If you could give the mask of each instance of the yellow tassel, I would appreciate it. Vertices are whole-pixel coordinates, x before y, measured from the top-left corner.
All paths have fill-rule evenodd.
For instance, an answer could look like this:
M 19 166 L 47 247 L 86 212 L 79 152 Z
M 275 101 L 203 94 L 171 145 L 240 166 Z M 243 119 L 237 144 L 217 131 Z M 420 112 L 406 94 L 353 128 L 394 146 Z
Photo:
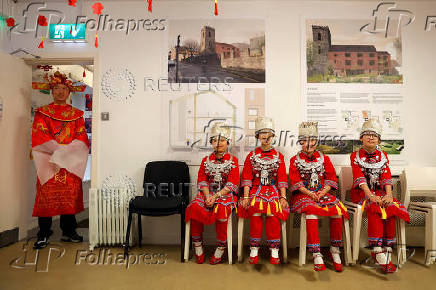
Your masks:
M 260 199 L 259 210 L 263 210 L 263 201 L 264 200 Z
M 236 215 L 237 213 L 237 206 L 235 206 L 234 208 L 235 210 Z
M 218 205 L 216 205 L 214 211 L 215 215 L 217 213 L 218 209 Z
M 268 203 L 267 210 L 267 215 L 270 215 L 271 213 L 270 203 Z
M 328 213 L 329 210 L 327 206 L 324 206 L 323 210 L 327 211 Z
M 279 210 L 278 204 L 277 201 L 274 200 L 275 207 L 275 211 L 278 212 Z
M 337 205 L 335 205 L 338 215 L 340 215 L 341 217 L 342 213 L 342 212 L 339 206 Z
M 397 202 L 393 202 L 394 205 L 398 208 L 400 208 L 399 204 Z
M 278 202 L 279 208 L 280 213 L 282 213 L 282 207 L 280 202 Z
M 381 211 L 382 218 L 381 216 L 382 219 L 387 219 L 387 215 L 385 210 L 384 207 L 380 207 Z
M 227 207 L 225 207 L 225 216 L 227 219 Z
M 339 203 L 342 209 L 346 212 L 348 211 L 346 207 L 344 206 L 342 202 L 339 201 Z
M 361 208 L 362 212 L 362 214 L 365 210 L 365 205 L 367 201 L 366 199 L 363 203 Z
M 254 206 L 255 204 L 256 197 L 253 197 L 251 204 L 251 206 Z

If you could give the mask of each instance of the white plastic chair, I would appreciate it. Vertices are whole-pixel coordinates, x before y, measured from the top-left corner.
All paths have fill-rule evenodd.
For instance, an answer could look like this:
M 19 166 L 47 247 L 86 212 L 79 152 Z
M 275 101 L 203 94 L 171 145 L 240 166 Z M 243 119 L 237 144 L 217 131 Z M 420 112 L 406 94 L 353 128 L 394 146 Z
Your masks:
M 358 259 L 360 248 L 360 236 L 362 224 L 362 206 L 346 200 L 347 195 L 347 191 L 351 190 L 353 182 L 352 168 L 349 166 L 347 167 L 342 167 L 340 173 L 339 182 L 340 186 L 341 200 L 343 204 L 347 207 L 349 215 L 353 217 L 352 237 L 352 241 L 353 263 L 355 264 Z M 405 261 L 405 249 L 403 248 L 404 242 L 401 227 L 402 220 L 397 218 L 396 223 L 397 231 L 396 229 L 397 247 L 397 256 L 399 260 L 398 265 L 401 266 Z
M 306 213 L 301 214 L 300 229 L 300 234 L 299 265 L 300 267 L 306 263 L 306 249 L 307 243 L 306 220 Z M 353 261 L 352 257 L 350 239 L 350 234 L 349 221 L 343 217 L 343 235 L 344 251 L 345 265 L 348 266 Z M 330 217 L 317 216 L 320 218 L 328 218 Z M 293 222 L 293 216 L 290 221 Z
M 425 264 L 428 265 L 435 262 L 436 256 L 436 202 L 410 202 L 410 197 L 415 196 L 425 196 L 436 197 L 436 167 L 406 167 L 401 174 L 400 177 L 402 192 L 401 200 L 406 208 L 425 214 Z M 405 260 L 405 223 L 403 220 L 400 226 L 403 248 L 402 250 L 404 262 Z
M 232 265 L 232 217 L 233 211 L 232 214 L 230 214 L 228 218 L 227 231 L 227 243 L 228 263 Z M 190 243 L 191 239 L 190 230 L 191 221 L 190 220 L 186 223 L 185 228 L 185 247 L 184 256 L 185 262 L 188 262 L 189 258 Z
M 244 223 L 244 219 L 242 218 L 238 218 L 238 250 L 237 254 L 238 258 L 238 262 L 241 263 L 243 260 L 243 243 Z M 287 242 L 286 225 L 286 221 L 281 220 L 281 227 L 282 239 L 281 244 L 282 242 L 283 259 L 283 263 L 287 263 L 288 261 L 287 248 Z

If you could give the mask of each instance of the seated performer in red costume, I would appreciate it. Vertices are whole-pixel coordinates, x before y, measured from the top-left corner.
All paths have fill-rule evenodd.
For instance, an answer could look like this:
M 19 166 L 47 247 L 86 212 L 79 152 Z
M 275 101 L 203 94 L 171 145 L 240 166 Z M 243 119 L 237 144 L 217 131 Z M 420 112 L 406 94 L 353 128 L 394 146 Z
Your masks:
M 39 231 L 33 248 L 43 248 L 47 246 L 49 237 L 53 233 L 51 229 L 52 217 L 60 214 L 60 226 L 63 233 L 61 241 L 82 242 L 83 238 L 77 234 L 75 214 L 84 210 L 83 200 L 82 181 L 86 167 L 88 155 L 88 139 L 84 123 L 83 112 L 66 103 L 71 91 L 75 89 L 72 83 L 65 75 L 57 71 L 48 79 L 50 88 L 53 96 L 54 102 L 50 104 L 36 109 L 32 130 L 32 153 L 37 173 L 37 190 L 33 212 L 33 216 L 38 217 Z
M 216 122 L 211 130 L 210 141 L 215 152 L 203 158 L 198 174 L 197 184 L 198 186 L 198 193 L 195 199 L 188 205 L 185 220 L 187 223 L 191 219 L 191 232 L 196 261 L 197 263 L 202 264 L 205 258 L 203 250 L 203 225 L 207 225 L 216 223 L 216 229 L 217 247 L 214 254 L 209 260 L 210 264 L 216 264 L 220 263 L 227 244 L 227 226 L 228 218 L 237 204 L 236 192 L 239 185 L 239 172 L 238 159 L 227 152 L 230 141 L 230 129 L 222 122 Z
M 307 248 L 313 253 L 315 271 L 322 271 L 326 269 L 320 250 L 320 242 L 318 230 L 318 216 L 330 216 L 330 236 L 331 244 L 329 255 L 334 265 L 336 271 L 343 272 L 340 255 L 340 248 L 342 245 L 342 217 L 348 218 L 348 214 L 344 205 L 333 195 L 329 193 L 331 189 L 337 189 L 337 179 L 335 170 L 328 156 L 327 156 L 316 150 L 318 141 L 318 128 L 317 122 L 302 122 L 299 127 L 299 142 L 302 146 L 302 150 L 290 160 L 289 176 L 291 184 L 291 189 L 293 193 L 291 204 L 291 211 L 295 213 L 306 213 Z
M 281 233 L 281 225 L 280 220 L 286 221 L 289 215 L 289 206 L 286 197 L 286 189 L 288 186 L 284 158 L 282 154 L 272 147 L 272 140 L 275 135 L 274 127 L 272 118 L 257 118 L 255 125 L 256 129 L 255 134 L 261 145 L 247 155 L 241 177 L 241 185 L 244 189 L 244 196 L 240 202 L 238 213 L 239 217 L 250 219 L 250 250 L 249 264 L 258 264 L 258 252 L 260 245 L 263 228 L 262 214 L 266 214 L 265 230 L 268 244 L 271 253 L 270 264 L 280 264 L 279 252 Z
M 394 198 L 392 194 L 392 181 L 388 157 L 386 153 L 380 150 L 378 146 L 381 140 L 381 124 L 376 120 L 369 120 L 364 123 L 361 130 L 360 136 L 363 146 L 359 151 L 352 153 L 350 157 L 353 174 L 353 188 L 351 192 L 351 198 L 354 203 L 359 203 L 367 214 L 368 220 L 368 238 L 370 247 L 372 247 L 372 255 L 375 260 L 376 264 L 380 266 L 385 273 L 391 273 L 397 271 L 391 260 L 392 247 L 395 243 L 395 229 L 396 217 L 400 218 L 410 223 L 410 217 L 405 207 Z

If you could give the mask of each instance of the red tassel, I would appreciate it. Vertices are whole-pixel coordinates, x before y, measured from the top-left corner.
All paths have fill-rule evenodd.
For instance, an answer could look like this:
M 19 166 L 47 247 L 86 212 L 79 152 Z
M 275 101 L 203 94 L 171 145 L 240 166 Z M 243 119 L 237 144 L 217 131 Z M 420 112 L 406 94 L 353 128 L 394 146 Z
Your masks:
M 218 9 L 217 4 L 217 0 L 215 0 L 215 7 L 214 14 L 217 15 L 218 15 Z
M 95 46 L 97 49 L 99 45 L 98 40 L 98 36 L 96 33 L 95 42 Z
M 70 28 L 70 35 L 72 35 L 72 27 L 73 25 L 71 23 Z
M 147 0 L 148 4 L 148 11 L 151 12 L 152 12 L 152 0 Z
M 84 69 L 83 73 L 83 77 L 86 77 L 86 71 Z
M 42 39 L 38 47 L 39 48 L 44 48 L 43 36 Z

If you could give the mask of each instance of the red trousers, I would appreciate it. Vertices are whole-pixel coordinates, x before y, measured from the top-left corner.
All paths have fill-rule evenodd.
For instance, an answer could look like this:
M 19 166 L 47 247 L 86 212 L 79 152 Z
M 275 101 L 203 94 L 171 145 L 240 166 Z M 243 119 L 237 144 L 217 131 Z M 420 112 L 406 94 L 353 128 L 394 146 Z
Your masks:
M 267 243 L 269 248 L 279 248 L 280 246 L 281 223 L 278 217 L 272 215 L 266 217 L 265 227 L 265 231 L 267 239 Z M 261 237 L 262 237 L 263 225 L 262 216 L 254 215 L 250 217 L 250 247 L 260 247 Z
M 216 224 L 216 232 L 217 246 L 220 247 L 226 247 L 227 243 L 227 220 L 223 221 L 217 220 L 215 224 Z M 203 242 L 203 237 L 202 237 L 204 229 L 204 225 L 200 222 L 194 219 L 191 219 L 191 231 L 192 241 L 195 242 Z
M 318 226 L 318 219 L 307 218 L 306 221 L 307 243 L 307 247 L 310 252 L 315 253 L 320 252 L 320 242 Z M 342 247 L 342 217 L 330 217 L 330 236 L 331 246 L 338 247 Z
M 395 219 L 395 215 L 387 219 L 383 220 L 380 215 L 376 213 L 372 213 L 368 212 L 367 214 L 368 220 L 368 236 L 369 246 L 373 247 L 377 247 L 386 246 L 391 247 L 396 243 L 395 234 L 395 224 L 396 220 Z

